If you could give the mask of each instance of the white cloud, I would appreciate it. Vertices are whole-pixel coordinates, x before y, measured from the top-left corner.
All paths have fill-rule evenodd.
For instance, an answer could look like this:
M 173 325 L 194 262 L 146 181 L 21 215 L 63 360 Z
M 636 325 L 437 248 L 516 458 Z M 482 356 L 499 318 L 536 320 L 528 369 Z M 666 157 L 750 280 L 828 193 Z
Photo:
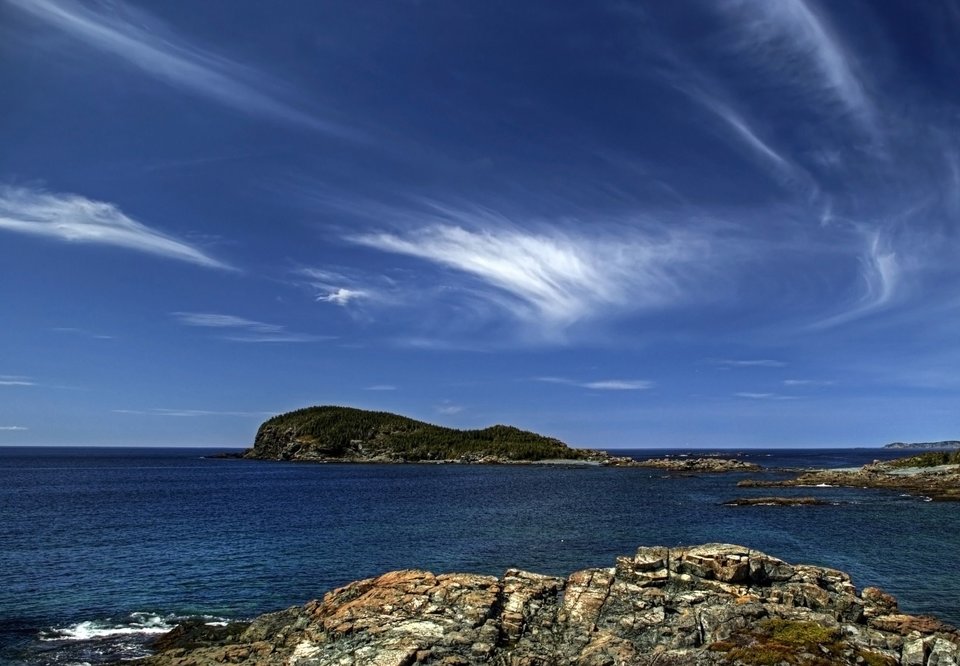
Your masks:
M 122 9 L 106 6 L 102 12 L 89 5 L 61 0 L 7 0 L 11 4 L 48 26 L 59 30 L 100 51 L 111 55 L 161 81 L 244 113 L 270 118 L 344 136 L 353 134 L 349 129 L 321 120 L 277 98 L 290 92 L 251 68 L 191 45 L 162 25 L 152 16 L 126 5 Z
M 575 386 L 592 390 L 646 390 L 654 387 L 654 382 L 648 380 L 632 379 L 611 379 L 587 381 L 576 380 L 560 377 L 537 377 L 537 381 Z
M 825 380 L 797 379 L 785 379 L 782 383 L 786 386 L 790 386 L 794 387 L 799 386 L 804 386 L 819 387 L 832 385 L 836 382 Z
M 332 303 L 342 306 L 346 306 L 351 301 L 359 299 L 368 298 L 369 294 L 365 291 L 361 290 L 357 290 L 340 287 L 330 291 L 328 294 L 317 296 L 317 301 Z
M 448 415 L 452 415 L 457 414 L 463 411 L 465 408 L 459 405 L 447 404 L 436 407 L 437 411 L 441 414 Z
M 369 386 L 363 390 L 374 391 L 392 391 L 397 390 L 397 386 L 386 384 L 379 384 L 375 385 Z
M 774 368 L 785 367 L 786 363 L 778 360 L 770 359 L 718 359 L 713 361 L 716 365 L 727 367 L 759 367 Z
M 35 386 L 36 384 L 31 378 L 22 376 L 10 375 L 0 375 L 0 386 Z
M 52 238 L 66 242 L 97 243 L 122 247 L 213 268 L 228 269 L 227 265 L 211 257 L 199 249 L 148 227 L 129 217 L 113 204 L 88 199 L 79 195 L 48 193 L 40 190 L 18 187 L 0 186 L 0 229 Z
M 222 411 L 190 409 L 179 409 L 151 408 L 146 410 L 124 409 L 114 409 L 112 413 L 134 415 L 177 417 L 194 417 L 217 416 L 250 417 L 257 417 L 270 416 L 276 412 L 244 411 Z
M 567 232 L 554 226 L 536 231 L 518 228 L 496 214 L 468 213 L 438 207 L 437 222 L 395 232 L 367 233 L 349 237 L 350 241 L 386 252 L 416 257 L 471 276 L 487 287 L 481 294 L 494 304 L 511 312 L 516 317 L 553 332 L 577 322 L 613 312 L 637 311 L 674 304 L 688 298 L 687 284 L 708 269 L 719 253 L 719 243 L 712 248 L 705 237 L 667 227 L 650 233 L 635 226 L 608 233 L 584 223 L 594 233 Z
M 825 93 L 838 101 L 866 125 L 872 125 L 873 109 L 844 46 L 827 24 L 804 0 L 742 0 L 716 4 L 722 10 L 734 13 L 737 26 L 744 34 L 746 45 L 757 50 L 761 66 L 776 69 L 781 80 L 788 81 L 814 92 Z
M 170 314 L 184 325 L 204 328 L 219 329 L 227 333 L 222 338 L 226 340 L 237 342 L 266 343 L 299 342 L 312 342 L 331 339 L 331 336 L 321 336 L 289 332 L 282 326 L 248 319 L 232 315 L 215 313 L 174 312 Z
M 27 427 L 17 426 L 0 426 L 0 431 L 25 431 L 29 429 Z
M 846 311 L 814 323 L 811 328 L 818 329 L 829 328 L 855 320 L 882 309 L 892 303 L 898 292 L 903 274 L 902 268 L 896 252 L 884 243 L 879 232 L 866 234 L 866 247 L 859 259 L 859 272 L 863 286 L 863 291 L 858 300 Z
M 766 392 L 738 392 L 734 395 L 741 398 L 757 400 L 791 400 L 795 399 L 795 396 L 791 396 Z

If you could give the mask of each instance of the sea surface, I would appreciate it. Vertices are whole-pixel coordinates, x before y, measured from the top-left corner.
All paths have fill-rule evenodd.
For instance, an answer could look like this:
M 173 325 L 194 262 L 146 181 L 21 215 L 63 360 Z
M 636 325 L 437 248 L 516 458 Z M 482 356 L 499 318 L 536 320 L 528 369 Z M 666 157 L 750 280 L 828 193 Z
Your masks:
M 215 449 L 19 448 L 0 448 L 0 664 L 97 664 L 148 654 L 147 642 L 182 618 L 201 616 L 211 623 L 241 618 L 302 603 L 346 582 L 405 567 L 500 574 L 509 566 L 562 575 L 584 567 L 611 566 L 617 555 L 632 553 L 638 546 L 733 542 L 789 560 L 829 566 L 850 572 L 858 588 L 875 584 L 896 595 L 907 612 L 932 614 L 960 626 L 960 576 L 955 565 L 960 548 L 960 504 L 930 502 L 888 491 L 849 489 L 777 489 L 777 494 L 819 495 L 836 503 L 829 506 L 785 507 L 725 507 L 720 503 L 736 497 L 769 494 L 771 490 L 735 488 L 743 474 L 672 476 L 656 470 L 545 466 L 378 465 L 319 465 L 204 458 Z M 740 456 L 768 467 L 849 467 L 908 454 L 904 451 L 852 450 L 746 450 Z M 646 450 L 622 452 L 642 458 L 676 452 Z

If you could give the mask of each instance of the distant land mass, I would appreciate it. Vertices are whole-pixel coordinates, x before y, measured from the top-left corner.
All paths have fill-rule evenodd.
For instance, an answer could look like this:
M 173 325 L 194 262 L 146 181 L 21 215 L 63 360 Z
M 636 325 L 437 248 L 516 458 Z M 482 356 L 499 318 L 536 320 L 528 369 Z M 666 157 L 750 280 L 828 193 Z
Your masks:
M 930 442 L 922 442 L 912 443 L 896 442 L 885 445 L 883 448 L 890 449 L 904 449 L 913 450 L 936 449 L 949 449 L 960 448 L 960 441 L 954 440 L 946 440 L 948 441 Z
M 554 460 L 575 463 L 626 464 L 629 459 L 621 459 L 601 451 L 573 448 L 557 439 L 505 425 L 498 425 L 476 430 L 461 430 L 434 425 L 392 413 L 337 406 L 314 406 L 271 417 L 259 427 L 253 447 L 242 454 L 244 458 L 257 459 L 322 462 L 450 462 L 473 463 L 516 463 Z

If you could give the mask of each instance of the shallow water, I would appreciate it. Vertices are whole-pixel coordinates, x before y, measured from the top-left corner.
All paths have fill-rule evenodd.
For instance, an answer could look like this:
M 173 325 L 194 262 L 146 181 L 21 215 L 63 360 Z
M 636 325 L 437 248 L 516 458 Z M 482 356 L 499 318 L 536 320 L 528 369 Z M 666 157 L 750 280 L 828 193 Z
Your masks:
M 605 566 L 641 545 L 676 545 L 718 541 L 740 543 L 792 561 L 825 565 L 849 571 L 858 587 L 875 584 L 895 594 L 907 612 L 930 613 L 960 625 L 960 581 L 952 565 L 960 548 L 960 507 L 882 491 L 851 489 L 785 489 L 777 494 L 819 495 L 837 504 L 805 507 L 723 507 L 720 503 L 733 497 L 769 494 L 769 489 L 736 489 L 741 474 L 673 477 L 655 470 L 541 466 L 320 465 L 205 459 L 206 449 L 23 449 L 0 449 L 0 663 L 91 664 L 144 653 L 144 642 L 184 617 L 201 615 L 212 623 L 298 604 L 351 580 L 405 567 L 498 574 L 513 566 L 556 575 L 591 566 Z M 905 452 L 863 450 L 747 451 L 745 457 L 767 466 L 850 467 Z M 640 457 L 663 453 L 642 451 Z

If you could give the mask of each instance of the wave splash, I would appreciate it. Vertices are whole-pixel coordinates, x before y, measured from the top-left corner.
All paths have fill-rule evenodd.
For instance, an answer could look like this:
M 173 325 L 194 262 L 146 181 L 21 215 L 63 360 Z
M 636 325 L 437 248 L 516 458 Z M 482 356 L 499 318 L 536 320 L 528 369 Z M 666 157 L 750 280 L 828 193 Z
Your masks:
M 53 627 L 40 632 L 39 637 L 40 641 L 85 641 L 135 635 L 158 635 L 170 631 L 180 622 L 184 621 L 188 617 L 171 614 L 163 615 L 147 612 L 134 612 L 125 616 L 98 620 L 87 620 L 61 627 Z M 226 619 L 213 616 L 199 616 L 213 626 L 226 624 Z

